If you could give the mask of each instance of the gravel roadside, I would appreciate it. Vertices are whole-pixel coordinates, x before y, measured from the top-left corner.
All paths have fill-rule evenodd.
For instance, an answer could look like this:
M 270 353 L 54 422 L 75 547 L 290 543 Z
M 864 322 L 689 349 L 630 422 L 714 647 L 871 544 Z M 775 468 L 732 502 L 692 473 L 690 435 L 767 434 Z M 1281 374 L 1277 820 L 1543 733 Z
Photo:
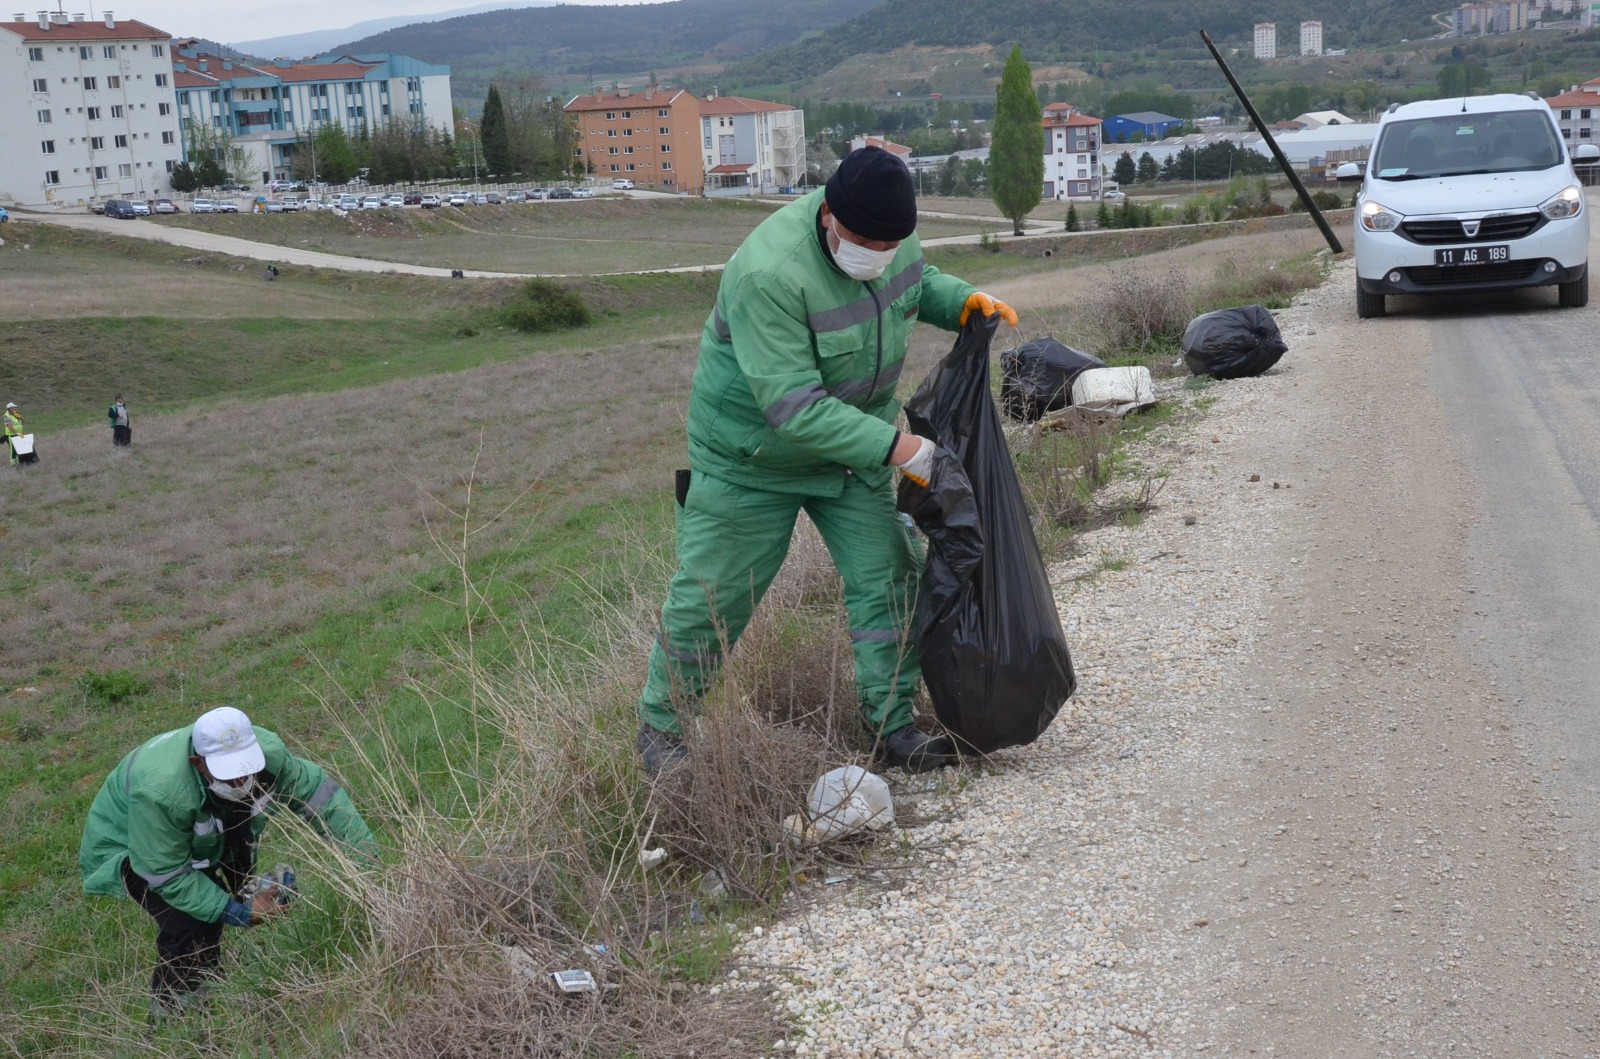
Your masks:
M 1430 347 L 1424 323 L 1392 326 L 1384 336 L 1412 353 L 1397 367 L 1355 325 L 1349 261 L 1336 264 L 1328 282 L 1277 315 L 1291 351 L 1269 375 L 1193 389 L 1164 383 L 1162 399 L 1206 408 L 1152 433 L 1137 454 L 1149 471 L 1167 476 L 1158 507 L 1142 525 L 1084 534 L 1079 556 L 1051 571 L 1081 686 L 1041 741 L 944 780 L 909 780 L 895 792 L 914 868 L 889 880 L 857 879 L 800 893 L 777 925 L 744 939 L 734 980 L 770 982 L 794 1031 L 779 1051 L 810 1056 L 1558 1055 L 1600 1054 L 1592 981 L 1594 937 L 1564 838 L 1494 689 L 1457 635 L 1469 605 L 1458 566 L 1470 501 L 1421 377 Z M 1374 396 L 1362 370 L 1386 370 L 1391 393 Z

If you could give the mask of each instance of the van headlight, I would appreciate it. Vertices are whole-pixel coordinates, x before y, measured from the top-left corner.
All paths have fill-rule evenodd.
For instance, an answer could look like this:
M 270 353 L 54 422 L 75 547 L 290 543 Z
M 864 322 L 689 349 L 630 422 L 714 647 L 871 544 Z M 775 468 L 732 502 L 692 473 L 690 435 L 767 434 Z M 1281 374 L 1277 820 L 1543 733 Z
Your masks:
M 1402 220 L 1402 216 L 1371 200 L 1367 200 L 1362 203 L 1360 211 L 1360 219 L 1362 227 L 1369 231 L 1380 232 L 1390 232 L 1398 228 Z
M 1574 217 L 1581 213 L 1583 206 L 1583 191 L 1578 185 L 1571 185 L 1540 205 L 1540 211 L 1548 218 L 1554 220 Z

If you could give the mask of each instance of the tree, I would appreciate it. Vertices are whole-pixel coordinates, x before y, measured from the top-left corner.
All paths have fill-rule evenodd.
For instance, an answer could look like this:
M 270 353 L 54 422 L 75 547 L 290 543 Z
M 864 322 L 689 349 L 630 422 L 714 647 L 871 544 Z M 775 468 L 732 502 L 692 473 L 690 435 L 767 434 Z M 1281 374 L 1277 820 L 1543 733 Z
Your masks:
M 1473 60 L 1461 62 L 1452 62 L 1441 67 L 1436 78 L 1442 96 L 1465 96 L 1474 94 L 1490 86 L 1492 78 L 1488 68 L 1480 62 Z
M 1069 208 L 1065 220 L 1065 230 L 1069 232 L 1076 232 L 1081 230 L 1081 220 L 1077 212 L 1075 203 L 1069 203 Z
M 1031 86 L 1031 67 L 1024 61 L 1019 45 L 1014 45 L 1003 71 L 997 94 L 987 177 L 993 202 L 1013 224 L 1015 235 L 1022 235 L 1022 221 L 1042 200 L 1044 171 L 1044 139 L 1041 108 Z
M 174 192 L 185 193 L 193 192 L 199 188 L 200 184 L 198 177 L 189 163 L 185 162 L 177 164 L 169 175 L 169 181 L 171 188 Z
M 485 169 L 491 174 L 508 175 L 515 171 L 507 119 L 498 86 L 490 84 L 485 101 L 479 131 Z
M 1137 177 L 1136 165 L 1130 153 L 1123 153 L 1118 158 L 1113 167 L 1113 177 L 1119 185 L 1131 185 L 1136 181 Z
M 184 123 L 185 159 L 193 165 L 201 186 L 215 186 L 224 182 L 231 176 L 237 180 L 246 176 L 245 167 L 250 164 L 247 152 L 234 144 L 232 137 L 225 129 L 191 118 Z
M 315 155 L 315 167 L 319 178 L 333 184 L 345 183 L 358 173 L 359 165 L 353 144 L 340 125 L 326 124 L 317 128 L 307 141 L 305 146 L 306 161 L 309 166 L 313 143 Z M 297 156 L 301 153 L 297 147 Z
M 1141 154 L 1137 164 L 1137 182 L 1142 183 L 1154 183 L 1160 178 L 1160 167 L 1150 152 L 1146 151 Z

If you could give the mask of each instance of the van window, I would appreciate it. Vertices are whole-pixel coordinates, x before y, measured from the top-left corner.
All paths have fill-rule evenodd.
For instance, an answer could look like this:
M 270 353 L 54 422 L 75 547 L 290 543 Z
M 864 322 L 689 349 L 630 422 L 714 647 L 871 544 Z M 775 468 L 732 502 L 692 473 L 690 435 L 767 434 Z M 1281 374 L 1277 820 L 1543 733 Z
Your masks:
M 1553 125 L 1544 113 L 1530 110 L 1483 114 L 1456 114 L 1390 123 L 1385 129 L 1368 168 L 1380 180 L 1405 180 L 1458 175 L 1541 170 L 1563 163 L 1563 153 Z

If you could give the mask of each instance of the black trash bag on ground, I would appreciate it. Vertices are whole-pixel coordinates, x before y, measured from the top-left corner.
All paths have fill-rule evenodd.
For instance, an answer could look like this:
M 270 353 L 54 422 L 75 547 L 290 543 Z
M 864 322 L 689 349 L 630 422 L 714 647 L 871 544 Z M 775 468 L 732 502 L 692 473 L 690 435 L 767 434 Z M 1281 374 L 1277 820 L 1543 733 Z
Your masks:
M 1064 408 L 1071 403 L 1071 386 L 1078 374 L 1090 368 L 1103 368 L 1107 365 L 1097 357 L 1068 346 L 1052 338 L 1043 338 L 1028 342 L 1014 350 L 1003 351 L 1001 355 L 1002 379 L 1001 394 L 1003 410 L 1008 417 L 1030 422 L 1038 419 L 1047 412 Z
M 1194 375 L 1208 375 L 1217 379 L 1231 379 L 1258 376 L 1274 366 L 1287 350 L 1287 346 L 1271 313 L 1262 305 L 1250 305 L 1211 312 L 1194 318 L 1187 327 L 1180 343 L 1185 364 Z
M 979 550 L 973 559 L 974 534 L 961 518 L 965 512 L 954 475 L 935 475 L 926 490 L 902 480 L 898 501 L 928 538 L 929 561 L 924 571 L 915 627 L 920 632 L 923 677 L 940 723 L 967 749 L 987 753 L 1037 740 L 1075 688 L 1075 676 L 1066 640 L 990 388 L 989 347 L 1000 318 L 974 318 L 959 336 L 952 350 L 929 375 L 905 407 L 911 430 L 934 440 L 960 462 L 977 516 Z

